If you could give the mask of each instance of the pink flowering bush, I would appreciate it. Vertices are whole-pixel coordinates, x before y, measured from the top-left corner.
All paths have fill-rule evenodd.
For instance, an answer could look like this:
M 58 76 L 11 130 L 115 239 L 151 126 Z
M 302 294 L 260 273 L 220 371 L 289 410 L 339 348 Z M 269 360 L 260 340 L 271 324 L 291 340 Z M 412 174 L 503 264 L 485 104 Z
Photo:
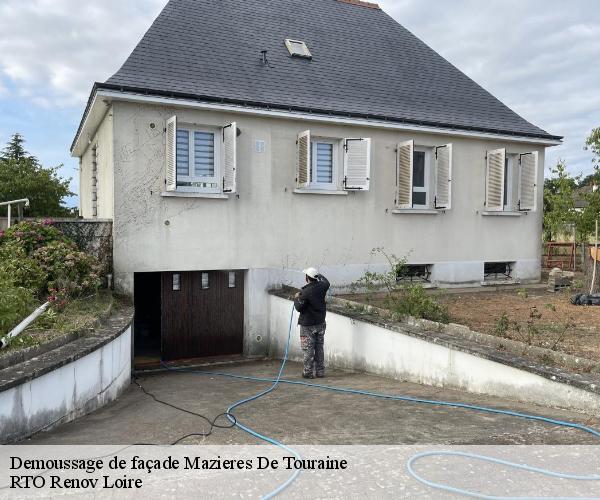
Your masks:
M 23 248 L 27 255 L 39 248 L 56 241 L 66 242 L 68 240 L 61 231 L 54 227 L 51 219 L 46 219 L 42 221 L 24 221 L 12 226 L 0 234 L 0 245 L 13 243 Z
M 23 247 L 19 245 L 16 242 L 12 241 L 7 243 L 0 245 L 0 271 L 10 278 L 16 286 L 25 288 L 31 291 L 34 296 L 38 296 L 44 293 L 47 286 L 47 274 L 34 259 L 28 257 Z
M 79 250 L 77 246 L 52 224 L 51 220 L 47 219 L 42 221 L 28 221 L 19 223 L 0 234 L 0 272 L 4 277 L 4 285 L 26 290 L 37 299 L 50 301 L 55 307 L 64 307 L 70 299 L 95 293 L 101 285 L 100 268 L 97 259 Z M 0 295 L 6 291 L 0 287 Z
M 97 259 L 79 250 L 74 243 L 68 242 L 55 241 L 34 251 L 31 256 L 46 274 L 50 301 L 58 305 L 65 305 L 69 298 L 75 298 L 86 294 L 95 293 L 101 284 Z

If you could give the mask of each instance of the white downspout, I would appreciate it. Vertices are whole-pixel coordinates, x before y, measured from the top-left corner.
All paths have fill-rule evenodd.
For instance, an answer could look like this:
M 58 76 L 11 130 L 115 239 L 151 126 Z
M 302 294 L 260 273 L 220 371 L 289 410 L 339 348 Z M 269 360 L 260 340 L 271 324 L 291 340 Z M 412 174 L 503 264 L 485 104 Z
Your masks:
M 39 307 L 34 311 L 20 323 L 4 337 L 0 341 L 0 349 L 7 347 L 11 339 L 17 336 L 21 333 L 34 321 L 42 314 L 46 311 L 50 304 L 50 302 L 46 302 L 46 303 Z

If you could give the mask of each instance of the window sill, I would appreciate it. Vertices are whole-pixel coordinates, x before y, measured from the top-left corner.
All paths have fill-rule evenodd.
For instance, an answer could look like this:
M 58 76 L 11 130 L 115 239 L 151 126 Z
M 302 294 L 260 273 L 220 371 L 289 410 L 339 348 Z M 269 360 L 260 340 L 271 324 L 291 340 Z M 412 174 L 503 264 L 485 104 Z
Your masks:
M 296 194 L 306 194 L 329 195 L 340 195 L 344 196 L 348 195 L 348 191 L 338 190 L 333 190 L 301 189 L 295 189 L 292 191 Z
M 197 198 L 220 199 L 228 199 L 230 195 L 224 194 L 210 193 L 194 192 L 172 191 L 168 191 L 166 192 L 162 192 L 161 195 L 163 197 L 191 198 Z
M 438 209 L 440 210 L 434 209 L 393 209 L 392 212 L 394 214 L 408 214 L 431 215 L 437 215 L 441 212 L 445 212 L 445 209 Z
M 519 217 L 527 214 L 527 212 L 504 211 L 503 211 L 482 211 L 480 212 L 482 216 L 496 216 L 515 217 Z
M 494 286 L 513 285 L 517 285 L 521 283 L 519 279 L 512 278 L 509 278 L 505 279 L 494 279 L 484 280 L 480 282 L 481 286 L 484 287 L 488 286 L 492 287 Z

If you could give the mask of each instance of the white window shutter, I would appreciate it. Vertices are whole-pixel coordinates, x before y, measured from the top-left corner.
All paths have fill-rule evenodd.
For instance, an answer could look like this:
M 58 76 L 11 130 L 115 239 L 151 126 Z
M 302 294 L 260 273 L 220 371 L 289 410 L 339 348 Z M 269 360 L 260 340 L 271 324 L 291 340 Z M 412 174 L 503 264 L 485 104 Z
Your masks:
M 435 153 L 435 168 L 436 182 L 434 204 L 435 209 L 451 209 L 451 194 L 452 172 L 452 143 L 436 148 Z
M 165 175 L 165 185 L 166 191 L 175 191 L 177 187 L 177 174 L 176 165 L 177 161 L 176 154 L 176 148 L 177 120 L 176 116 L 173 116 L 166 121 L 166 152 Z
M 310 183 L 310 178 L 311 168 L 310 161 L 311 137 L 310 130 L 299 133 L 297 143 L 297 171 L 296 180 L 297 188 L 307 188 Z
M 359 190 L 368 191 L 370 182 L 370 168 L 371 138 L 361 138 L 357 139 L 344 139 L 344 177 L 343 186 L 344 190 Z
M 537 180 L 538 158 L 538 152 L 533 152 L 531 153 L 519 155 L 519 202 L 518 207 L 520 211 L 532 211 L 536 209 Z
M 237 125 L 235 121 L 223 128 L 223 193 L 236 193 L 237 166 Z
M 485 207 L 487 211 L 502 211 L 504 207 L 504 185 L 505 167 L 506 149 L 498 149 L 487 152 L 486 185 L 486 190 Z
M 410 140 L 402 143 L 399 143 L 397 147 L 397 163 L 396 182 L 397 186 L 396 191 L 396 204 L 398 208 L 412 208 L 413 164 L 414 141 Z

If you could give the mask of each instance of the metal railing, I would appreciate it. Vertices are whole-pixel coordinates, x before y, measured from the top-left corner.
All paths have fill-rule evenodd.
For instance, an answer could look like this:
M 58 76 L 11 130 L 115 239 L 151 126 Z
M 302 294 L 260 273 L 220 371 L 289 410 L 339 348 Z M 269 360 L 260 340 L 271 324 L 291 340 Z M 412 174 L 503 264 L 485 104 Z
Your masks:
M 18 212 L 18 216 L 22 218 L 22 207 L 29 207 L 30 205 L 29 199 L 25 198 L 24 199 L 14 200 L 6 202 L 0 202 L 0 206 L 7 206 L 8 214 L 7 212 L 8 218 L 8 227 L 11 228 L 11 209 L 12 205 L 16 205 Z

